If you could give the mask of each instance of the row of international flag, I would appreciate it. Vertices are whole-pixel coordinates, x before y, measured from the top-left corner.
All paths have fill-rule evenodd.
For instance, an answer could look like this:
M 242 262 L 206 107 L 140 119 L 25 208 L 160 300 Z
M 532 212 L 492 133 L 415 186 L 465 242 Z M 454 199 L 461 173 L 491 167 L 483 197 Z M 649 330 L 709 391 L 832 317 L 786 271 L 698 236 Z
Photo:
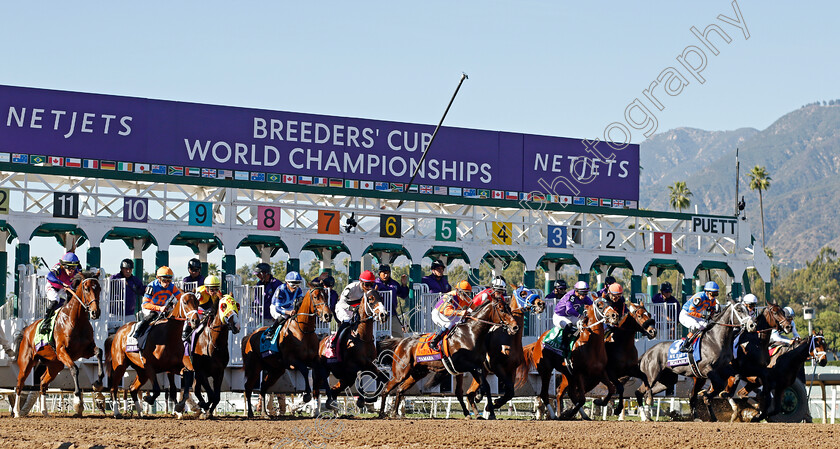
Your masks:
M 637 202 L 629 200 L 544 194 L 535 192 L 530 193 L 513 191 L 411 184 L 408 188 L 405 183 L 353 180 L 312 176 L 268 173 L 141 163 L 64 157 L 0 152 L 0 162 L 24 164 L 105 170 L 156 175 L 183 176 L 216 179 L 277 183 L 389 192 L 402 192 L 470 198 L 523 201 L 599 207 L 637 209 Z

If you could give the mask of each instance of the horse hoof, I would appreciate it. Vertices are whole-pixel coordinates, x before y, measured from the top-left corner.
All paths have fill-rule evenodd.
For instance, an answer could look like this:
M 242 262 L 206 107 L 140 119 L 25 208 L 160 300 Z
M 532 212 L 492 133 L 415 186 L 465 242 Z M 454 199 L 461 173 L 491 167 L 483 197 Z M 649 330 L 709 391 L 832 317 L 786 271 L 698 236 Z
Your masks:
M 185 409 L 185 404 L 183 403 L 177 403 L 174 408 L 174 411 L 177 413 L 183 413 Z
M 607 402 L 605 401 L 601 398 L 598 398 L 593 400 L 594 405 L 601 407 L 602 406 L 606 405 Z
M 306 403 L 310 402 L 312 399 L 312 395 L 309 393 L 307 393 L 303 395 L 303 402 Z
M 149 395 L 144 395 L 143 399 L 144 401 L 145 402 L 150 405 L 154 405 L 155 401 L 156 400 Z

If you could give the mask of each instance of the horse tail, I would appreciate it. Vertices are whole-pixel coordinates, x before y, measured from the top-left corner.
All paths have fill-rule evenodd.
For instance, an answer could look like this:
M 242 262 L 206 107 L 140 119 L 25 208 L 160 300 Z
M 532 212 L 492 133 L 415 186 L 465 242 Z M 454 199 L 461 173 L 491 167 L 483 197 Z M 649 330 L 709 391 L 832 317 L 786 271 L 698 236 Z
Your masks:
M 377 352 L 389 351 L 393 352 L 398 345 L 402 339 L 398 338 L 388 338 L 380 341 L 377 345 Z
M 535 343 L 523 347 L 523 351 L 524 361 L 516 368 L 515 379 L 516 383 L 515 388 L 520 388 L 527 380 L 531 368 L 535 368 L 536 364 L 534 360 L 534 355 Z
M 114 339 L 117 334 L 112 334 L 107 337 L 103 345 L 105 354 L 104 355 L 104 360 L 106 376 L 109 380 L 109 385 L 113 369 L 112 368 L 112 348 Z
M 13 362 L 17 362 L 18 357 L 20 353 L 20 346 L 23 339 L 23 330 L 19 330 L 14 334 L 13 341 L 13 345 L 12 349 L 13 353 L 11 358 Z

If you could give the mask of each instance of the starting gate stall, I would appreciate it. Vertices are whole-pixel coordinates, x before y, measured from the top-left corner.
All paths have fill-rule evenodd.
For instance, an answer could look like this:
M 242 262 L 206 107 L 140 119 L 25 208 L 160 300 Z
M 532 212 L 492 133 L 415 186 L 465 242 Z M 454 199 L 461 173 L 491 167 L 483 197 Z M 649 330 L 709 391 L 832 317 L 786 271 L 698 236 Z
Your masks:
M 643 275 L 653 286 L 661 269 L 677 269 L 684 274 L 683 297 L 707 280 L 707 269 L 723 269 L 733 298 L 740 296 L 747 267 L 755 267 L 763 279 L 769 279 L 770 263 L 744 217 L 638 210 L 639 147 L 564 138 L 443 127 L 424 162 L 419 157 L 431 137 L 432 126 L 0 86 L 0 267 L 8 266 L 6 245 L 15 242 L 15 294 L 0 310 L 2 328 L 8 336 L 43 313 L 40 281 L 29 265 L 31 238 L 49 233 L 72 249 L 84 239 L 91 246 L 82 257 L 88 267 L 101 266 L 101 244 L 109 238 L 125 242 L 135 263 L 134 273 L 143 275 L 142 249 L 156 245 L 155 267 L 168 264 L 171 245 L 188 245 L 199 256 L 206 276 L 208 255 L 220 250 L 223 287 L 242 304 L 243 332 L 231 339 L 232 367 L 241 362 L 239 346 L 242 336 L 263 325 L 263 289 L 242 284 L 236 276 L 236 248 L 249 247 L 265 262 L 281 248 L 290 255 L 286 268 L 299 271 L 301 251 L 313 251 L 323 270 L 332 270 L 336 255 L 348 254 L 350 279 L 358 278 L 366 255 L 388 264 L 401 255 L 409 259 L 412 287 L 404 319 L 411 332 L 434 332 L 429 313 L 438 297 L 421 284 L 423 258 L 465 261 L 473 284 L 480 284 L 478 265 L 487 261 L 497 272 L 513 259 L 525 263 L 525 286 L 535 288 L 537 267 L 545 269 L 547 290 L 565 264 L 577 266 L 586 281 L 593 270 L 600 278 L 616 267 L 631 269 L 631 298 L 641 293 Z M 124 283 L 102 282 L 108 313 L 97 330 L 107 336 L 108 329 L 133 318 L 125 316 Z M 674 337 L 675 310 L 651 304 L 662 336 Z M 551 325 L 551 306 L 544 314 L 527 316 L 526 338 L 534 339 Z M 241 370 L 232 369 L 225 388 L 241 391 Z M 375 327 L 378 339 L 390 335 L 390 322 Z M 0 284 L 0 299 L 6 291 L 5 277 Z M 416 168 L 416 184 L 407 184 Z M 280 388 L 296 389 L 297 381 Z

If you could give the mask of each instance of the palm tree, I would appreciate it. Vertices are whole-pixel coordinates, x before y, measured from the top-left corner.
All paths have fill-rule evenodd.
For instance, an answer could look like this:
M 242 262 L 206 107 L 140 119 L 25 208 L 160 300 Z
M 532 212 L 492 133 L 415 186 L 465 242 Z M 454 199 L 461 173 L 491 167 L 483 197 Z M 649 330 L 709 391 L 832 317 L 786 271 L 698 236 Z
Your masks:
M 765 230 L 763 208 L 763 198 L 762 191 L 769 190 L 771 178 L 767 172 L 765 167 L 763 167 L 756 165 L 748 174 L 750 178 L 750 182 L 749 186 L 751 190 L 758 190 L 760 201 L 760 205 L 762 228 L 762 246 L 765 246 Z
M 668 187 L 669 191 L 670 205 L 673 208 L 681 212 L 683 208 L 688 208 L 690 205 L 690 197 L 693 195 L 686 185 L 685 181 L 678 181 Z

